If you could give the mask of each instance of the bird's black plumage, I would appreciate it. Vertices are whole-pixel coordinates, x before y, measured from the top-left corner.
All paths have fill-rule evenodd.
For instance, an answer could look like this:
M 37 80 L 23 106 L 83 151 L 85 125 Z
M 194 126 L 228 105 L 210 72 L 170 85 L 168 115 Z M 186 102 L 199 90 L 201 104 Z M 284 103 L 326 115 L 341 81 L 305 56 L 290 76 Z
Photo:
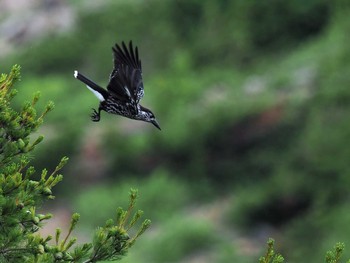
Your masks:
M 104 111 L 133 119 L 140 120 L 152 123 L 159 129 L 160 129 L 159 125 L 152 111 L 138 104 L 144 95 L 144 89 L 142 77 L 142 69 L 137 47 L 133 48 L 131 40 L 128 47 L 123 41 L 120 47 L 117 43 L 112 49 L 113 51 L 113 57 L 114 67 L 110 75 L 107 91 L 75 70 L 74 77 L 86 84 L 89 89 L 97 96 L 100 101 L 99 107 L 97 111 L 94 108 L 91 117 L 93 121 L 100 121 L 100 111 L 104 110 Z

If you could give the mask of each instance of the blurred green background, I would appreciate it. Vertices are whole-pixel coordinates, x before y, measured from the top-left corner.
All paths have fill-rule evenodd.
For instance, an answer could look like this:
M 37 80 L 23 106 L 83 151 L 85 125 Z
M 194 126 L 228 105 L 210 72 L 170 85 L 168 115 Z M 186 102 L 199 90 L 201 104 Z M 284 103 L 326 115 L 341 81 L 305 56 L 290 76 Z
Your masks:
M 45 135 L 45 142 L 36 150 L 33 162 L 37 169 L 53 169 L 63 155 L 70 156 L 70 161 L 63 171 L 65 181 L 56 188 L 57 200 L 45 209 L 55 214 L 55 225 L 48 225 L 45 230 L 52 235 L 55 227 L 68 225 L 71 211 L 81 213 L 83 225 L 76 234 L 82 241 L 90 236 L 91 230 L 113 215 L 118 206 L 126 207 L 128 192 L 131 187 L 139 189 L 140 196 L 138 206 L 153 223 L 151 227 L 122 262 L 186 262 L 193 263 L 256 262 L 263 253 L 268 236 L 276 239 L 276 248 L 290 262 L 323 262 L 326 251 L 339 241 L 350 247 L 350 120 L 350 2 L 346 0 L 245 1 L 241 0 L 151 0 L 109 1 L 1 0 L 0 5 L 0 70 L 7 73 L 14 62 L 22 65 L 22 81 L 17 87 L 19 93 L 16 100 L 19 105 L 39 89 L 42 95 L 40 109 L 49 100 L 54 100 L 56 107 L 38 133 Z M 84 85 L 73 78 L 75 68 L 103 86 L 107 85 L 112 65 L 111 46 L 130 39 L 138 47 L 142 61 L 145 92 L 142 104 L 153 110 L 162 128 L 161 132 L 149 124 L 103 113 L 100 123 L 90 122 L 91 107 L 97 107 L 98 101 Z M 350 258 L 350 249 L 346 249 L 344 257 Z

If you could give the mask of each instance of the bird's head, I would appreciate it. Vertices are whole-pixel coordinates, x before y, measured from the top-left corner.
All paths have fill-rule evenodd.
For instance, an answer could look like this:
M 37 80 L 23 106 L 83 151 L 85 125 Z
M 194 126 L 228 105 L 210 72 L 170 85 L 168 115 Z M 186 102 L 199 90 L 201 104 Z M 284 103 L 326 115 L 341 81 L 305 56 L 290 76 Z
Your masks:
M 161 129 L 158 122 L 157 121 L 152 111 L 142 106 L 141 106 L 140 110 L 141 112 L 142 118 L 141 120 L 151 123 L 160 130 L 161 130 Z

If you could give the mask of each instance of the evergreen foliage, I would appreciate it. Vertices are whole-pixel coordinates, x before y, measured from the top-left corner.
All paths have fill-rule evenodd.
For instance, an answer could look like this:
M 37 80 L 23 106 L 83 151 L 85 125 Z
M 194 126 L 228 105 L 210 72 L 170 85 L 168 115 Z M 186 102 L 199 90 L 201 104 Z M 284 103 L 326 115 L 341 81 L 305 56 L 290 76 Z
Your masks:
M 260 257 L 259 259 L 259 263 L 283 263 L 284 261 L 284 257 L 280 254 L 276 253 L 274 248 L 275 240 L 271 238 L 267 241 L 267 248 L 265 256 Z M 327 263 L 341 263 L 340 259 L 344 251 L 345 247 L 344 243 L 339 242 L 334 246 L 333 250 L 329 251 L 328 250 L 326 254 L 325 261 Z M 347 263 L 350 263 L 350 260 L 348 260 Z
M 260 263 L 282 263 L 284 262 L 284 258 L 279 254 L 276 254 L 274 250 L 274 245 L 275 241 L 274 240 L 270 238 L 267 242 L 268 248 L 267 246 L 267 250 L 265 256 L 260 257 L 259 262 Z
M 333 250 L 329 251 L 327 251 L 326 256 L 326 263 L 338 263 L 342 262 L 340 260 L 343 252 L 345 248 L 345 247 L 344 243 L 340 243 L 340 242 L 335 245 Z M 350 263 L 350 260 L 348 260 L 347 263 Z
M 29 166 L 30 162 L 29 153 L 44 139 L 41 135 L 32 142 L 30 136 L 42 124 L 44 116 L 53 109 L 54 104 L 50 101 L 43 112 L 38 115 L 35 106 L 40 96 L 39 92 L 35 94 L 31 102 L 26 102 L 20 110 L 12 109 L 11 102 L 17 93 L 13 86 L 20 78 L 20 66 L 15 65 L 9 74 L 2 74 L 0 78 L 0 205 L 0 262 L 97 262 L 103 260 L 119 260 L 125 255 L 136 240 L 150 225 L 150 220 L 144 220 L 141 226 L 134 236 L 130 237 L 128 232 L 139 220 L 143 212 L 139 211 L 133 212 L 137 196 L 137 190 L 131 189 L 129 206 L 127 210 L 118 207 L 115 220 L 109 219 L 103 227 L 99 227 L 94 234 L 93 242 L 76 245 L 77 239 L 70 237 L 80 218 L 79 214 L 73 213 L 70 226 L 67 236 L 61 236 L 61 230 L 57 228 L 54 242 L 49 242 L 53 236 L 43 237 L 38 233 L 44 222 L 51 218 L 52 214 L 39 214 L 36 209 L 46 201 L 54 198 L 52 188 L 64 178 L 58 173 L 69 159 L 64 157 L 51 174 L 44 169 L 39 180 L 33 179 L 37 174 L 33 166 Z

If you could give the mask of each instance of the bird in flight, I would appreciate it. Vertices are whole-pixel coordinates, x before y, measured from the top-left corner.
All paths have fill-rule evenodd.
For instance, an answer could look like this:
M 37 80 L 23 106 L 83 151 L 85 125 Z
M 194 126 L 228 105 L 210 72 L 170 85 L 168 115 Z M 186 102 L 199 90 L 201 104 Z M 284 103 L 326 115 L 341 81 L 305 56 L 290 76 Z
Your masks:
M 117 43 L 114 47 L 112 47 L 114 59 L 114 67 L 110 75 L 107 90 L 101 87 L 80 73 L 76 69 L 74 72 L 74 77 L 86 84 L 87 88 L 93 92 L 100 102 L 98 110 L 94 109 L 91 115 L 91 120 L 97 123 L 100 119 L 100 113 L 102 110 L 106 112 L 123 116 L 128 118 L 152 123 L 156 127 L 160 130 L 161 129 L 152 111 L 141 105 L 139 103 L 144 94 L 144 88 L 142 78 L 141 60 L 139 58 L 137 47 L 133 48 L 132 42 L 130 40 L 128 48 L 123 41 L 120 47 Z

